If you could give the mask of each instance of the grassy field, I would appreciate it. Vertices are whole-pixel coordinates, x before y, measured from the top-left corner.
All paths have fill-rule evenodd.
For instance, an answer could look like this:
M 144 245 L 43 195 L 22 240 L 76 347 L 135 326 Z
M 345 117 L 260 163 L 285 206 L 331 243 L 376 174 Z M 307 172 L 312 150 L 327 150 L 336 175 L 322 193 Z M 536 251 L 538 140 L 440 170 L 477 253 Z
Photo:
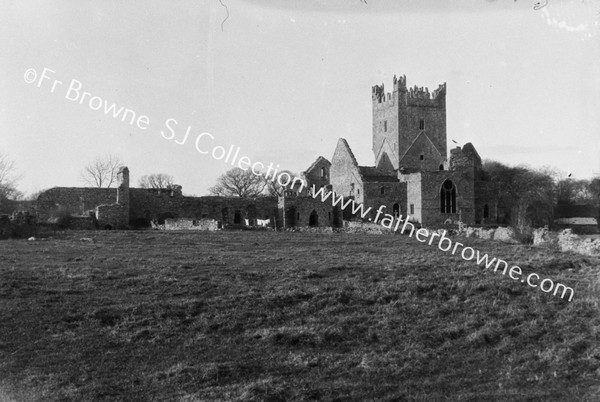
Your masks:
M 0 400 L 16 401 L 115 400 L 131 401 L 170 400 L 178 401 L 391 400 L 600 400 L 600 260 L 536 248 L 465 239 L 460 241 L 522 267 L 525 273 L 534 272 L 575 288 L 575 298 L 568 302 L 476 266 L 406 236 L 248 232 L 195 233 L 134 232 L 73 232 L 43 241 L 10 240 L 0 241 Z M 94 242 L 79 241 L 83 237 L 94 237 Z

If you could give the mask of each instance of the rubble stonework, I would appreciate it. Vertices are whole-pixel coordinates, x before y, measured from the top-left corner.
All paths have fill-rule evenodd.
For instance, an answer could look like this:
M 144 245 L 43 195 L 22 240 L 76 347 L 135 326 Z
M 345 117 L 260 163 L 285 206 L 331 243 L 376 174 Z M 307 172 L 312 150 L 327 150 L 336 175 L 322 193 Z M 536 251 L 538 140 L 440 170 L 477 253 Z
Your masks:
M 558 234 L 557 241 L 558 246 L 561 251 L 570 251 L 589 256 L 600 256 L 600 239 L 582 238 L 572 232 L 572 229 L 565 229 Z

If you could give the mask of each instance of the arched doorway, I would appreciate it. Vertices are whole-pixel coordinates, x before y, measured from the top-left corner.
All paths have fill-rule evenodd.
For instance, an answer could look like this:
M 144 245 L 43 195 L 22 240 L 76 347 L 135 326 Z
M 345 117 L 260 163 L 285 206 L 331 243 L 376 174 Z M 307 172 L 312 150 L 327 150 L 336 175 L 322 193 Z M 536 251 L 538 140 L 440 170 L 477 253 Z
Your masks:
M 239 210 L 235 210 L 234 215 L 234 224 L 240 224 L 242 222 L 242 218 L 241 211 Z
M 293 206 L 287 209 L 287 212 L 285 224 L 286 227 L 291 227 L 296 226 L 297 219 L 297 215 L 296 208 Z
M 400 214 L 400 207 L 398 203 L 395 203 L 393 206 L 393 215 L 395 218 L 399 218 Z
M 222 218 L 222 222 L 225 224 L 227 224 L 229 219 L 228 209 L 226 206 L 224 209 L 223 207 L 221 212 Z
M 309 218 L 309 226 L 313 227 L 317 227 L 318 225 L 318 215 L 316 211 L 317 210 L 313 210 L 310 215 Z
M 248 222 L 249 227 L 250 226 L 254 226 L 256 225 L 257 213 L 256 206 L 252 204 L 248 205 L 246 210 Z

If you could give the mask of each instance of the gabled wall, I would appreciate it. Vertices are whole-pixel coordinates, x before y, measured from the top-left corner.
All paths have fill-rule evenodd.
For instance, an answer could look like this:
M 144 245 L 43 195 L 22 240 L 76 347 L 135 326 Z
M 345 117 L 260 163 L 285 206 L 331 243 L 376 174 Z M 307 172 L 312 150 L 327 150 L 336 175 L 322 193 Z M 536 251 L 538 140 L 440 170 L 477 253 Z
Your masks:
M 363 180 L 356 160 L 348 144 L 345 139 L 341 138 L 338 141 L 332 160 L 331 169 L 331 176 L 330 181 L 333 189 L 337 194 L 345 196 L 354 196 L 357 204 L 364 203 L 364 193 Z M 354 189 L 351 188 L 354 183 Z

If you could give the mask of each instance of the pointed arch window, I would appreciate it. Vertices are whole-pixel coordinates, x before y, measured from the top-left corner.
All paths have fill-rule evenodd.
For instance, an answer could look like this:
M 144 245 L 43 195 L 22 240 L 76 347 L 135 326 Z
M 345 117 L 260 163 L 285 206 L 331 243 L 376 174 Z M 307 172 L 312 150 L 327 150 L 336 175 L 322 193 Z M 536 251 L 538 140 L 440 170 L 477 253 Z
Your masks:
M 440 201 L 441 213 L 456 213 L 456 187 L 451 180 L 447 179 L 443 183 L 440 190 Z

